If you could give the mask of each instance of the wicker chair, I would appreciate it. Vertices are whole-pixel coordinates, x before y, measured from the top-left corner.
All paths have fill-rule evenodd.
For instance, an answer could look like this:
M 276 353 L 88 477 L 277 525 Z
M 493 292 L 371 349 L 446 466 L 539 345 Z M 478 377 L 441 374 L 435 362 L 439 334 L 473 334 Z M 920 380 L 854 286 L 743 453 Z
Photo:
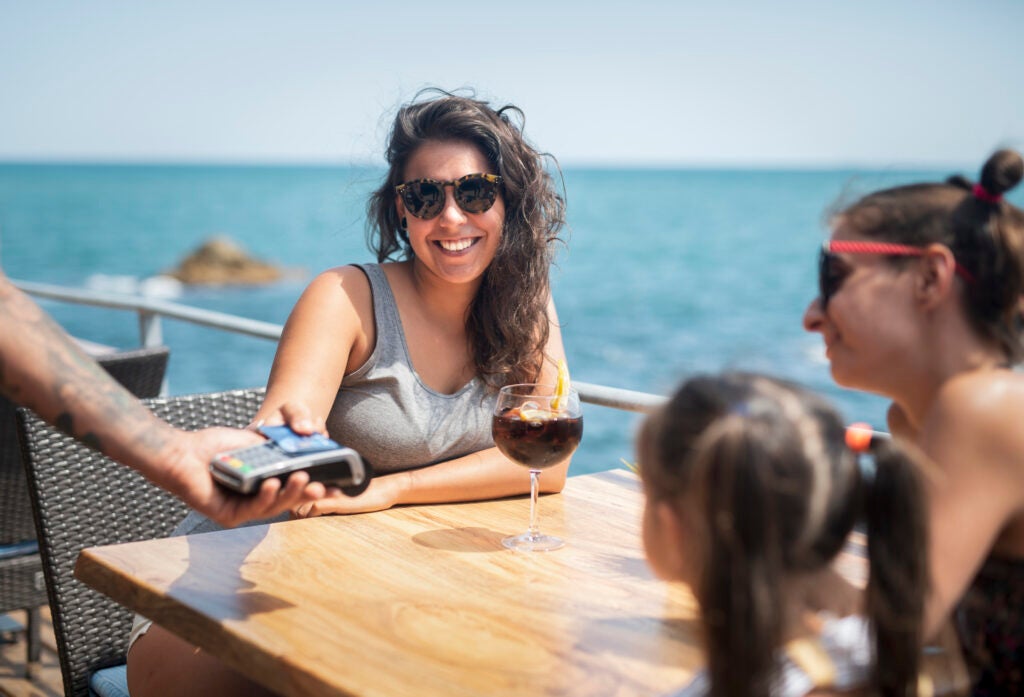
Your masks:
M 186 506 L 139 475 L 54 430 L 29 411 L 19 409 L 18 424 L 39 533 L 39 540 L 66 696 L 87 696 L 90 676 L 96 670 L 124 663 L 133 613 L 73 578 L 73 568 L 79 552 L 84 547 L 148 539 L 168 535 L 187 512 Z M 248 423 L 262 401 L 264 389 L 247 390 L 149 400 L 145 403 L 160 417 L 177 426 L 191 430 L 214 425 L 241 427 Z
M 27 651 L 26 674 L 30 674 L 32 664 L 39 660 L 40 650 L 39 627 L 39 607 L 47 602 L 47 598 L 28 490 L 16 435 L 15 404 L 0 396 L 0 614 L 23 609 L 27 615 Z M 138 397 L 156 397 L 160 391 L 170 352 L 165 346 L 114 353 L 97 357 L 98 362 L 117 380 Z

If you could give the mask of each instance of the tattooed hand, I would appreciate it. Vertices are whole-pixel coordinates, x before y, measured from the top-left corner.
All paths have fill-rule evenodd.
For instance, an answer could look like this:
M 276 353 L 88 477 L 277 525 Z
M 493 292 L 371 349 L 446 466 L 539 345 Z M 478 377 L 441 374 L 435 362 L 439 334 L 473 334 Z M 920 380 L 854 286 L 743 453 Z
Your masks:
M 157 418 L 83 352 L 50 317 L 0 273 L 0 393 L 37 412 L 45 420 L 85 444 L 133 468 L 204 515 L 227 527 L 252 519 L 268 517 L 325 496 L 323 484 L 308 484 L 308 474 L 292 475 L 283 490 L 278 480 L 267 480 L 255 496 L 238 496 L 218 488 L 207 469 L 213 454 L 263 440 L 250 431 L 220 428 L 189 432 L 174 428 Z
M 209 472 L 208 464 L 216 453 L 263 442 L 263 438 L 250 431 L 224 428 L 210 428 L 194 432 L 174 431 L 169 444 L 166 469 L 152 477 L 154 481 L 179 497 L 199 512 L 223 526 L 231 527 L 247 520 L 269 518 L 301 504 L 322 498 L 326 493 L 322 483 L 309 483 L 307 472 L 297 472 L 288 477 L 287 485 L 283 487 L 278 479 L 266 480 L 257 494 L 246 496 L 234 494 L 216 485 Z

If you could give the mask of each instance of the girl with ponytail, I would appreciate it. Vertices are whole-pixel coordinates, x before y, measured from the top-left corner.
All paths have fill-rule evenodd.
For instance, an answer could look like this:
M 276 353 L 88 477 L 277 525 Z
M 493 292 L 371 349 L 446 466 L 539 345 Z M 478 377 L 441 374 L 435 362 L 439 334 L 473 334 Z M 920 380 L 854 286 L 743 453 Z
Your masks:
M 866 687 L 888 697 L 916 695 L 923 604 L 927 583 L 925 516 L 922 487 L 914 463 L 899 449 L 869 436 L 867 445 L 874 457 L 870 463 L 846 445 L 843 426 L 836 412 L 817 397 L 793 385 L 753 374 L 729 374 L 719 377 L 696 377 L 684 383 L 667 404 L 644 422 L 637 443 L 645 492 L 644 542 L 650 566 L 661 578 L 689 583 L 698 601 L 708 664 L 676 697 L 794 697 L 818 690 L 843 691 Z M 821 610 L 820 598 L 827 597 L 838 610 L 838 594 L 851 589 L 831 568 L 855 524 L 863 519 L 868 527 L 869 577 L 861 614 L 843 617 Z
M 948 618 L 953 618 L 963 644 L 975 695 L 1024 695 L 1024 387 L 1024 375 L 1010 369 L 1024 358 L 1021 315 L 1024 295 L 1024 212 L 1005 198 L 1024 177 L 1024 161 L 1017 152 L 1001 149 L 987 160 L 976 183 L 957 175 L 942 183 L 922 183 L 883 190 L 868 195 L 840 211 L 832 220 L 832 234 L 820 254 L 819 296 L 807 307 L 804 327 L 823 336 L 834 379 L 843 386 L 875 392 L 892 399 L 888 423 L 896 438 L 911 442 L 936 463 L 941 475 L 926 482 L 930 513 L 932 590 L 925 605 L 925 639 L 930 638 Z

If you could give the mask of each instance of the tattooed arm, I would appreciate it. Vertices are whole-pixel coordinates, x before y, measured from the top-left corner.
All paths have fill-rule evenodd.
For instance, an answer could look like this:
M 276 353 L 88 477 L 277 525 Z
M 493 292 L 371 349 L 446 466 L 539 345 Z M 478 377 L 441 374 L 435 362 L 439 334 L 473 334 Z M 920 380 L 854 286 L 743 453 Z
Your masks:
M 232 526 L 250 519 L 268 517 L 324 495 L 322 484 L 309 484 L 305 474 L 291 476 L 283 489 L 277 480 L 268 480 L 255 497 L 229 495 L 215 485 L 207 469 L 210 458 L 217 452 L 262 441 L 252 432 L 216 427 L 193 432 L 176 429 L 156 417 L 84 353 L 50 317 L 0 272 L 0 392 L 22 405 L 31 408 L 47 421 L 85 444 L 141 472 L 146 478 L 177 496 L 198 511 L 224 525 Z

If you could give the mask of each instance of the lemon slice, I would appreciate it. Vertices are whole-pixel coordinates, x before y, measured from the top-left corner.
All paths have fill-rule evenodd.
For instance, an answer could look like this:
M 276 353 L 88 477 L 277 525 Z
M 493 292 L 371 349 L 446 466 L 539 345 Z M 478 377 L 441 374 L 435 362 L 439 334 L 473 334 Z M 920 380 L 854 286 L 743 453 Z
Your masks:
M 524 407 L 519 410 L 519 416 L 520 420 L 530 422 L 539 422 L 552 419 L 553 417 L 551 412 L 538 408 L 532 408 Z
M 570 379 L 566 361 L 563 359 L 558 362 L 558 371 L 555 389 L 555 394 L 551 401 L 551 407 L 553 411 L 560 411 L 563 407 L 564 402 L 569 390 L 570 384 Z

